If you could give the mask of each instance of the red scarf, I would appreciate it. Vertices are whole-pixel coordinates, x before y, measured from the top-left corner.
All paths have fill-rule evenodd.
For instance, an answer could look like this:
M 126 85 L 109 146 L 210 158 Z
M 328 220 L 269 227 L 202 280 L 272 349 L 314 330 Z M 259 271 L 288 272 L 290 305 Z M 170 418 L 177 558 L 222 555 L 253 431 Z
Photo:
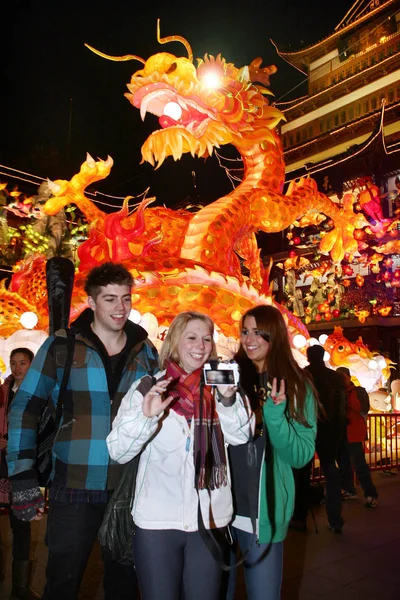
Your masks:
M 174 362 L 168 361 L 165 378 L 172 377 L 172 382 L 168 389 L 168 394 L 177 398 L 170 404 L 170 408 L 188 420 L 194 419 L 194 457 L 198 478 L 197 489 L 214 489 L 227 485 L 227 472 L 224 439 L 215 405 L 215 401 L 209 386 L 203 386 L 200 391 L 201 377 L 201 368 L 189 374 Z M 202 403 L 202 419 L 200 423 L 200 407 Z

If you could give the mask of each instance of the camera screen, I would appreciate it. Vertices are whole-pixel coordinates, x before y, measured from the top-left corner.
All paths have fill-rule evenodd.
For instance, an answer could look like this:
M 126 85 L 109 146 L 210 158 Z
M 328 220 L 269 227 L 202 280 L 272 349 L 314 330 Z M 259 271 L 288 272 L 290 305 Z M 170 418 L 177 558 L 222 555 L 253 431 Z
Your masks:
M 231 370 L 224 370 L 205 370 L 204 372 L 206 385 L 234 385 L 235 381 L 234 372 Z

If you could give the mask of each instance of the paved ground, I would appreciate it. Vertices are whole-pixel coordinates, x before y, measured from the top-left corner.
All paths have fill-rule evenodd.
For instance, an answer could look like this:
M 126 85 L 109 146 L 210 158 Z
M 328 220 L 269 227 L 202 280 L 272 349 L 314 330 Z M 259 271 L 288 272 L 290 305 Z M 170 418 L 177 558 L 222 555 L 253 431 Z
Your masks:
M 351 500 L 344 503 L 344 516 L 346 523 L 342 536 L 336 535 L 326 529 L 325 507 L 317 507 L 314 511 L 319 533 L 315 533 L 313 522 L 310 517 L 308 532 L 290 531 L 285 544 L 285 558 L 282 600 L 398 600 L 400 596 L 399 576 L 400 572 L 400 473 L 393 476 L 377 472 L 373 476 L 380 494 L 379 507 L 375 509 L 365 509 L 360 492 L 358 500 Z M 102 600 L 101 579 L 101 564 L 99 548 L 95 547 L 80 594 L 80 600 Z M 46 552 L 43 542 L 45 525 L 44 521 L 33 524 L 33 554 L 35 558 L 35 568 L 33 578 L 34 587 L 39 591 L 43 590 Z M 11 585 L 11 566 L 10 547 L 11 539 L 7 517 L 3 515 L 0 519 L 0 532 L 6 560 L 6 578 L 0 589 L 0 600 L 8 599 Z M 246 593 L 240 576 L 236 600 L 245 600 Z

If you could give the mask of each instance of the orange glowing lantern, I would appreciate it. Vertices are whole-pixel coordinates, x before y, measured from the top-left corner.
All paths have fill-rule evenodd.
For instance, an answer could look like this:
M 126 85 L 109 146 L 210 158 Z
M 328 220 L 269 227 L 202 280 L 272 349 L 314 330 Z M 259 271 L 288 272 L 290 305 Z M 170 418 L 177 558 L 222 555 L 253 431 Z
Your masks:
M 355 279 L 356 281 L 356 283 L 360 288 L 364 286 L 364 277 L 358 274 L 357 274 Z
M 351 281 L 348 279 L 344 279 L 342 282 L 345 287 L 349 287 L 351 285 Z
M 354 275 L 353 274 L 354 272 L 351 266 L 349 265 L 344 265 L 343 268 L 343 273 L 348 276 Z
M 392 309 L 392 306 L 385 306 L 378 309 L 378 312 L 380 315 L 385 317 L 389 315 Z
M 386 271 L 382 276 L 383 281 L 388 282 L 392 279 L 392 275 L 390 271 Z
M 155 199 L 145 198 L 133 213 L 128 208 L 129 196 L 118 212 L 109 214 L 102 211 L 86 196 L 86 187 L 109 176 L 113 160 L 96 161 L 89 157 L 70 181 L 58 179 L 48 183 L 52 196 L 42 208 L 51 217 L 71 203 L 76 205 L 90 225 L 89 237 L 78 247 L 79 266 L 72 299 L 73 317 L 80 311 L 86 299 L 82 283 L 88 270 L 106 261 L 123 262 L 137 279 L 132 306 L 142 314 L 150 312 L 164 325 L 168 325 L 177 314 L 194 306 L 210 315 L 226 335 L 236 335 L 239 316 L 254 305 L 273 301 L 269 290 L 268 273 L 261 261 L 255 232 L 280 232 L 303 215 L 324 214 L 331 230 L 326 232 L 320 244 L 321 253 L 330 255 L 334 264 L 340 264 L 345 254 L 350 258 L 359 248 L 352 232 L 360 226 L 353 211 L 354 195 L 345 194 L 341 208 L 319 191 L 315 179 L 304 177 L 291 181 L 286 194 L 282 194 L 285 172 L 281 141 L 276 126 L 286 117 L 268 101 L 269 76 L 276 72 L 275 66 L 262 68 L 260 58 L 240 68 L 222 58 L 207 55 L 195 66 L 190 45 L 181 35 L 161 38 L 158 24 L 157 37 L 158 43 L 180 42 L 188 56 L 175 56 L 168 52 L 158 52 L 145 60 L 134 54 L 112 57 L 88 47 L 102 57 L 114 61 L 134 60 L 140 64 L 131 77 L 126 97 L 143 119 L 148 111 L 158 118 L 159 127 L 145 140 L 141 151 L 143 161 L 159 168 L 169 156 L 176 162 L 185 154 L 206 158 L 222 145 L 233 145 L 243 159 L 244 176 L 240 185 L 214 203 L 200 208 L 198 212 L 176 211 L 160 206 L 147 207 Z M 15 314 L 15 301 L 22 310 L 24 298 L 19 288 L 17 296 L 9 299 L 10 314 Z M 300 259 L 293 249 L 288 256 L 296 262 Z M 244 279 L 241 259 L 250 272 Z M 24 267 L 23 276 L 30 279 L 30 271 Z M 10 327 L 20 327 L 19 321 L 10 321 Z M 46 293 L 45 277 L 39 291 Z M 302 322 L 296 322 L 296 327 L 304 328 Z M 6 296 L 0 288 L 0 299 Z
M 326 302 L 325 302 L 318 305 L 318 310 L 320 313 L 324 313 L 328 311 L 329 311 L 329 304 Z
M 353 312 L 361 323 L 364 323 L 366 319 L 369 315 L 370 314 L 369 310 L 366 309 L 362 310 L 357 310 Z

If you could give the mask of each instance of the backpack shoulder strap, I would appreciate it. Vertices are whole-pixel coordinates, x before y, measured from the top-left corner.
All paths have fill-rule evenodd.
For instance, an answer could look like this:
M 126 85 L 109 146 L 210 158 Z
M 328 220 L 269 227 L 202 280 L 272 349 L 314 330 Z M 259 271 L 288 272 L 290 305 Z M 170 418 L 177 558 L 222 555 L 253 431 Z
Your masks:
M 65 364 L 57 402 L 55 420 L 56 428 L 58 428 L 62 416 L 64 404 L 64 398 L 63 398 L 69 378 L 73 361 L 74 352 L 75 344 L 75 334 L 69 330 L 65 330 L 67 335 L 66 340 L 66 347 L 67 351 Z

